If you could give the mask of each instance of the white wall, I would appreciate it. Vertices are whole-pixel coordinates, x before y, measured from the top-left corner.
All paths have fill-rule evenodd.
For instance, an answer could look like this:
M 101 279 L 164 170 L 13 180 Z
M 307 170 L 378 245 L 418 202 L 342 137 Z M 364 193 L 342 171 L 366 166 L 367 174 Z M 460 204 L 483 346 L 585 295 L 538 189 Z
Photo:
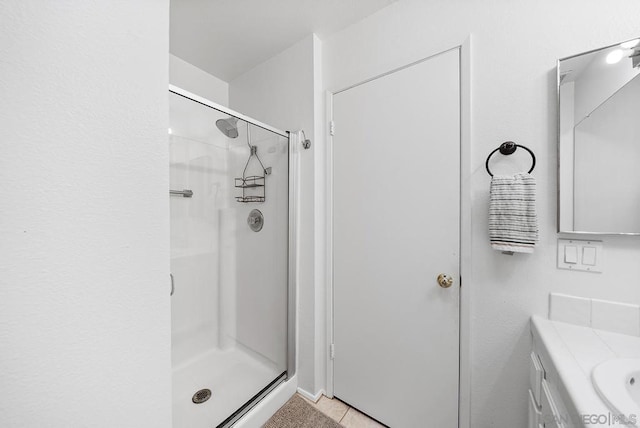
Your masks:
M 171 427 L 170 326 L 168 266 L 169 241 L 167 115 L 169 1 L 146 0 L 134 2 L 28 2 L 16 0 L 0 2 L 0 122 L 2 126 L 0 168 L 0 239 L 0 398 L 0 425 L 4 427 Z
M 229 88 L 228 83 L 214 76 L 170 53 L 169 58 L 169 75 L 170 83 L 180 88 L 198 95 L 223 106 L 228 106 Z
M 442 0 L 437 1 L 401 0 L 323 41 L 324 75 L 325 87 L 333 91 L 459 44 L 472 33 L 472 160 L 472 277 L 464 280 L 471 294 L 472 354 L 471 427 L 526 427 L 527 401 L 527 355 L 530 347 L 529 318 L 531 314 L 546 314 L 549 291 L 640 303 L 640 264 L 640 239 L 604 237 L 607 262 L 603 275 L 556 270 L 556 175 L 557 159 L 555 67 L 556 59 L 638 36 L 637 18 L 640 14 L 640 4 L 632 0 L 622 0 L 613 7 L 608 3 L 594 0 L 477 2 Z M 489 248 L 487 222 L 489 177 L 484 168 L 485 157 L 505 139 L 531 147 L 539 161 L 533 174 L 538 180 L 540 228 L 540 245 L 533 255 L 506 256 Z M 495 172 L 508 172 L 508 162 Z
M 319 90 L 317 79 L 319 75 L 319 41 L 315 35 L 310 35 L 295 45 L 230 82 L 230 107 L 247 115 L 280 129 L 292 131 L 304 128 L 308 138 L 317 142 L 321 133 L 316 128 L 315 110 L 318 95 L 313 90 Z M 301 177 L 300 182 L 300 217 L 298 225 L 300 232 L 300 255 L 298 276 L 299 280 L 298 335 L 299 363 L 298 370 L 300 387 L 314 393 L 324 378 L 324 291 L 315 284 L 314 210 L 315 206 L 314 186 L 316 145 L 310 150 L 303 150 L 300 154 Z

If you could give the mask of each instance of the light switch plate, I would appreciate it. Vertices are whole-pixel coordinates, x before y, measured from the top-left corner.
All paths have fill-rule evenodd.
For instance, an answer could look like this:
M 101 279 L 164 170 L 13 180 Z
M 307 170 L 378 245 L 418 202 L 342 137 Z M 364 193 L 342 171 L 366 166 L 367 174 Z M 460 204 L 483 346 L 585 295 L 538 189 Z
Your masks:
M 557 268 L 562 269 L 601 273 L 603 270 L 603 262 L 604 258 L 602 241 L 567 239 L 558 239 Z M 567 260 L 572 261 L 573 257 L 566 258 L 568 254 L 574 255 L 574 248 L 577 249 L 577 263 L 568 263 Z
M 593 266 L 596 264 L 597 260 L 597 251 L 595 247 L 591 246 L 584 246 L 583 248 L 582 259 L 582 264 L 586 265 Z
M 578 262 L 578 251 L 576 246 L 574 245 L 565 245 L 564 248 L 564 262 L 568 264 L 577 264 Z

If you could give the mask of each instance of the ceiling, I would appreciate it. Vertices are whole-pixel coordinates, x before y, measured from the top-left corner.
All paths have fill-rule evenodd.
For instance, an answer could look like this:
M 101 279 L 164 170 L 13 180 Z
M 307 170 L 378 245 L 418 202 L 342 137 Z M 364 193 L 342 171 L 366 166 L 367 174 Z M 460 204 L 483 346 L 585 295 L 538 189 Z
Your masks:
M 170 49 L 171 53 L 219 78 L 228 82 L 269 58 L 291 46 L 313 32 L 322 37 L 344 28 L 370 15 L 397 0 L 171 0 L 170 15 Z

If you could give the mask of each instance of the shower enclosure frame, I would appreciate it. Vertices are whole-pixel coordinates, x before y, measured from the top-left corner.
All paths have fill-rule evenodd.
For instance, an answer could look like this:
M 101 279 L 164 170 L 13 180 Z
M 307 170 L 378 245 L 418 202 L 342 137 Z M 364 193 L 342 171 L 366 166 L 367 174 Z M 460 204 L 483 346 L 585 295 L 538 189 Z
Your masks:
M 288 142 L 288 238 L 287 261 L 287 329 L 286 376 L 276 379 L 261 391 L 256 394 L 252 399 L 235 413 L 231 415 L 223 424 L 227 426 L 233 425 L 254 408 L 259 402 L 280 385 L 295 378 L 296 372 L 296 315 L 297 283 L 297 226 L 298 184 L 295 179 L 298 175 L 298 165 L 297 156 L 298 152 L 297 135 L 288 131 L 283 131 L 261 122 L 185 90 L 174 85 L 168 85 L 169 92 L 238 119 L 286 138 Z

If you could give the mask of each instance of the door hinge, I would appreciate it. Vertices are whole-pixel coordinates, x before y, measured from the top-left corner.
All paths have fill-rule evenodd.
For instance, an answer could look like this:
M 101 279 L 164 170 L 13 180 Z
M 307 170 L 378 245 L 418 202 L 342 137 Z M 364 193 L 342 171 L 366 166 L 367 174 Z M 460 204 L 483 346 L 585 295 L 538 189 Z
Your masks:
M 334 121 L 330 121 L 329 124 L 329 130 L 330 136 L 334 136 L 335 134 L 335 125 Z
M 330 344 L 330 359 L 333 360 L 335 359 L 335 344 Z

